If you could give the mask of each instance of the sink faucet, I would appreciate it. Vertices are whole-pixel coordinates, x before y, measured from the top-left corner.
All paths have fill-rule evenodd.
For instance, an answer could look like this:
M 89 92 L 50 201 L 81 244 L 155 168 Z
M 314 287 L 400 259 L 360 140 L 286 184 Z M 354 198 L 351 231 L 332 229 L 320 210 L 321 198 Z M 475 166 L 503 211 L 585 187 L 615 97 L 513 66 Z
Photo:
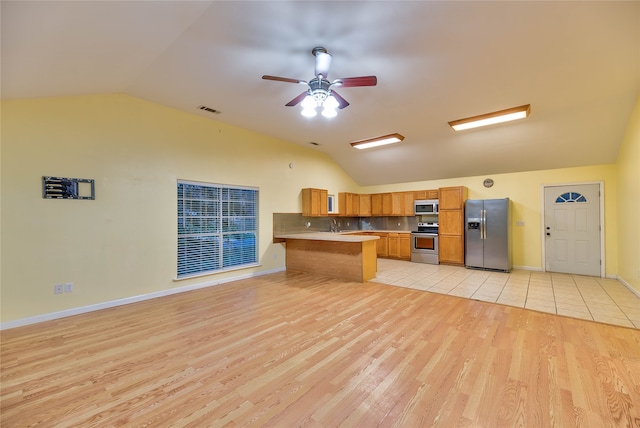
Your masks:
M 330 232 L 338 232 L 337 222 L 335 218 L 331 218 L 330 221 Z

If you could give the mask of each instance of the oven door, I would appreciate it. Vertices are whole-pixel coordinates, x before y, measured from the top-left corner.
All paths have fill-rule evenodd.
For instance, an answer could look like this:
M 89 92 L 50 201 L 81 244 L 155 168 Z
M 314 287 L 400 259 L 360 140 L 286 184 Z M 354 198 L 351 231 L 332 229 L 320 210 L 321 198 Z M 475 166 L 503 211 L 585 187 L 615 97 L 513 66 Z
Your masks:
M 438 264 L 438 235 L 431 233 L 415 233 L 411 233 L 411 260 L 415 262 Z

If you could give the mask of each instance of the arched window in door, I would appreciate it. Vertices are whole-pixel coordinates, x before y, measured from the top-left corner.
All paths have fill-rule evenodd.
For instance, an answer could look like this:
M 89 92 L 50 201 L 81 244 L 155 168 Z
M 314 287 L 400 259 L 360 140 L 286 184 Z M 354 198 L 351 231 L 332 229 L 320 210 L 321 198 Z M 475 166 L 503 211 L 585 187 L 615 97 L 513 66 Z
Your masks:
M 556 198 L 555 203 L 566 203 L 579 202 L 577 203 L 583 202 L 581 203 L 587 202 L 587 200 L 582 194 L 575 192 L 566 192 Z

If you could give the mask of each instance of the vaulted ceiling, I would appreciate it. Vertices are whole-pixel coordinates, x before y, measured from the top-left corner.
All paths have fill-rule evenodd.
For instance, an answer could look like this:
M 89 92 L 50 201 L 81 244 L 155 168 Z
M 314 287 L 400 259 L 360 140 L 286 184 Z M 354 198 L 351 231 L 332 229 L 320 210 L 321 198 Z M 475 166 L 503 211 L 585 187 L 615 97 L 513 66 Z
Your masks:
M 610 163 L 614 162 L 640 88 L 640 2 L 575 2 L 353 1 L 115 1 L 89 2 L 1 1 L 1 89 L 3 99 L 107 93 L 124 93 L 325 152 L 361 185 L 381 184 Z M 304 89 L 301 85 L 260 79 L 265 74 L 304 80 L 313 79 L 314 61 L 311 49 L 323 45 L 333 56 L 329 79 L 376 74 L 378 86 L 339 89 L 339 93 L 351 103 L 333 119 L 301 117 L 299 107 L 284 106 Z M 529 103 L 532 114 L 525 120 L 455 133 L 446 122 Z M 349 142 L 396 132 L 406 137 L 402 143 L 368 150 L 353 150 Z M 197 108 L 202 105 L 221 111 L 213 115 Z

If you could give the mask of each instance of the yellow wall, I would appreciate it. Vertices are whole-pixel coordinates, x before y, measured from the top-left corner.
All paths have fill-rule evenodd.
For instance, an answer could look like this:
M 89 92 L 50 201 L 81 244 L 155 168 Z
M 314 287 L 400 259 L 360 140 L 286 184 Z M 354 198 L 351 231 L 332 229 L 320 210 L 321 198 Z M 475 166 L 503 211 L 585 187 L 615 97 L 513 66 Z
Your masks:
M 618 231 L 620 238 L 618 245 L 619 261 L 618 274 L 621 280 L 630 285 L 640 293 L 640 163 L 640 98 L 639 96 L 631 116 L 628 128 L 619 153 L 617 162 L 618 170 Z
M 24 318 L 211 281 L 277 269 L 285 266 L 282 244 L 272 244 L 272 212 L 301 212 L 300 188 L 321 187 L 333 192 L 358 186 L 329 157 L 318 151 L 273 139 L 193 114 L 189 114 L 123 95 L 103 95 L 6 101 L 2 103 L 2 153 L 1 276 L 1 322 Z M 178 179 L 260 187 L 260 206 L 259 267 L 175 282 L 177 260 L 176 183 Z M 44 200 L 41 195 L 41 179 L 43 175 L 96 179 L 96 200 Z M 60 295 L 53 295 L 54 284 L 74 282 L 74 292 Z
M 466 186 L 469 190 L 469 199 L 510 198 L 512 203 L 512 262 L 515 267 L 531 269 L 542 269 L 544 264 L 542 258 L 542 199 L 543 185 L 604 181 L 606 275 L 616 275 L 618 259 L 617 254 L 618 231 L 616 225 L 617 210 L 616 199 L 616 184 L 617 178 L 615 165 L 600 165 L 598 166 L 490 175 L 495 183 L 493 187 L 485 188 L 482 183 L 487 176 L 449 179 L 391 185 L 366 187 L 361 190 L 369 193 L 404 190 L 431 189 L 450 186 Z M 517 222 L 524 222 L 524 226 L 516 226 Z
M 317 187 L 328 189 L 330 194 L 346 191 L 369 193 L 463 185 L 469 188 L 469 198 L 477 199 L 509 197 L 512 201 L 513 266 L 542 269 L 541 207 L 543 185 L 604 181 L 606 275 L 618 275 L 639 291 L 640 191 L 640 101 L 636 106 L 617 164 L 509 174 L 493 174 L 495 185 L 489 189 L 482 187 L 484 176 L 367 187 L 360 187 L 334 162 L 321 152 L 260 135 L 196 115 L 178 111 L 121 94 L 6 101 L 2 102 L 1 158 L 1 226 L 0 271 L 1 323 L 141 295 L 279 269 L 284 267 L 284 253 L 281 244 L 271 244 L 272 212 L 301 212 L 300 188 Z M 260 187 L 260 267 L 176 282 L 176 183 L 178 179 Z M 96 179 L 96 201 L 44 200 L 41 196 L 41 177 L 47 175 Z M 53 295 L 53 284 L 74 282 L 74 293 Z

